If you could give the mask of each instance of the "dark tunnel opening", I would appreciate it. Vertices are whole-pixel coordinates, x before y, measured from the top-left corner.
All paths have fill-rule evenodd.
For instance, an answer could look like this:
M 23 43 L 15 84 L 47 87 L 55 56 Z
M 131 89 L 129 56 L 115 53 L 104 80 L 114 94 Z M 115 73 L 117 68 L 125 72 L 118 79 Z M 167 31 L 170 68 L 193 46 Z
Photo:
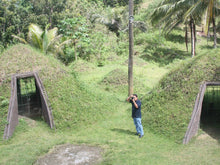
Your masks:
M 11 94 L 7 118 L 7 123 L 5 126 L 3 139 L 8 139 L 12 136 L 16 126 L 18 125 L 19 121 L 18 122 L 19 115 L 34 119 L 35 120 L 44 120 L 50 127 L 51 128 L 55 128 L 55 126 L 53 120 L 52 111 L 46 91 L 40 78 L 39 77 L 37 72 L 31 73 L 33 72 L 26 72 L 28 73 L 20 74 L 16 74 L 12 76 L 11 87 Z
M 208 134 L 214 138 L 219 140 L 220 136 L 220 86 L 207 86 L 203 100 L 202 107 L 201 117 L 200 122 L 200 128 Z
M 26 78 L 21 78 L 17 79 L 17 91 L 18 109 L 18 113 L 19 115 L 24 116 L 35 119 L 41 117 L 42 115 L 42 106 L 41 101 L 40 92 L 36 84 L 36 82 L 35 77 L 24 77 Z

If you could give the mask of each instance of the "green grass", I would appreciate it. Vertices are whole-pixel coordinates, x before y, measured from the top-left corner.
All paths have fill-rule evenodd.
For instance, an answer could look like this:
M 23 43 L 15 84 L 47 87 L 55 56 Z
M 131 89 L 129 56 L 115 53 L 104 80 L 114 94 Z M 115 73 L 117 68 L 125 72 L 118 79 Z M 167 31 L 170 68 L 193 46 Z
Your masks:
M 177 165 L 193 164 L 220 164 L 219 153 L 219 139 L 213 138 L 200 129 L 199 135 L 192 140 L 188 145 L 184 145 L 180 144 L 186 129 L 191 113 L 195 98 L 198 92 L 199 85 L 202 81 L 209 80 L 219 80 L 219 58 L 218 49 L 215 51 L 211 51 L 205 47 L 206 43 L 203 39 L 199 40 L 203 46 L 198 46 L 198 54 L 202 54 L 192 60 L 189 55 L 185 50 L 181 31 L 177 30 L 166 38 L 162 36 L 157 32 L 137 35 L 135 49 L 137 51 L 134 58 L 134 91 L 138 94 L 142 101 L 143 123 L 145 134 L 144 138 L 140 139 L 134 135 L 135 130 L 131 116 L 131 107 L 126 101 L 128 87 L 126 83 L 128 62 L 127 57 L 113 55 L 106 58 L 105 63 L 100 68 L 94 63 L 86 62 L 82 60 L 73 63 L 69 66 L 65 66 L 59 62 L 51 55 L 44 55 L 28 46 L 20 45 L 13 46 L 0 55 L 0 105 L 1 109 L 0 114 L 0 136 L 3 137 L 4 126 L 6 123 L 8 105 L 10 97 L 10 76 L 15 73 L 20 73 L 32 71 L 38 71 L 40 77 L 46 89 L 52 108 L 56 130 L 52 130 L 41 120 L 19 119 L 19 123 L 11 139 L 7 141 L 0 140 L 0 164 L 6 165 L 11 164 L 27 165 L 32 164 L 41 156 L 47 153 L 57 145 L 69 143 L 74 144 L 84 144 L 101 147 L 104 150 L 103 155 L 103 161 L 99 164 L 136 164 L 144 164 L 148 165 L 157 164 Z
M 208 51 L 198 56 L 193 59 L 186 61 L 173 70 L 161 80 L 158 86 L 154 88 L 151 95 L 147 96 L 146 95 L 145 104 L 142 108 L 145 114 L 142 120 L 146 123 L 150 123 L 149 127 L 155 132 L 166 135 L 166 136 L 175 140 L 181 142 L 187 128 L 191 115 L 199 89 L 200 85 L 207 81 L 211 82 L 220 80 L 219 69 L 220 61 L 220 57 L 217 49 L 212 51 Z
M 0 164 L 10 165 L 17 164 L 31 164 L 40 156 L 46 153 L 56 145 L 65 143 L 78 144 L 83 144 L 101 147 L 104 151 L 103 156 L 103 161 L 99 164 L 140 164 L 140 165 L 144 164 L 148 165 L 155 164 L 181 164 L 216 164 L 220 163 L 219 156 L 219 143 L 210 137 L 202 138 L 198 138 L 186 146 L 177 144 L 170 140 L 155 134 L 148 130 L 146 125 L 144 125 L 145 136 L 141 139 L 134 135 L 135 131 L 132 121 L 130 117 L 130 112 L 126 109 L 131 107 L 129 104 L 124 102 L 117 102 L 119 107 L 118 111 L 108 118 L 108 120 L 101 120 L 95 124 L 85 126 L 81 126 L 77 129 L 70 129 L 66 131 L 59 130 L 55 131 L 49 129 L 47 125 L 42 121 L 35 121 L 35 124 L 29 124 L 32 122 L 25 119 L 20 119 L 20 123 L 13 136 L 10 140 L 1 144 L 0 157 Z
M 131 117 L 130 106 L 125 100 L 127 95 L 126 90 L 128 85 L 120 84 L 116 84 L 110 80 L 127 71 L 127 67 L 126 60 L 122 57 L 118 59 L 116 63 L 110 63 L 100 67 L 81 61 L 75 63 L 68 67 L 64 67 L 51 57 L 45 57 L 29 47 L 18 45 L 11 49 L 4 55 L 8 54 L 12 51 L 27 49 L 27 52 L 31 51 L 34 60 L 39 57 L 38 68 L 42 79 L 48 94 L 52 107 L 56 126 L 56 130 L 50 130 L 46 123 L 41 120 L 19 119 L 19 123 L 11 139 L 7 141 L 0 141 L 0 164 L 9 165 L 15 164 L 24 165 L 32 164 L 41 156 L 47 153 L 56 145 L 69 143 L 74 144 L 84 144 L 101 147 L 104 150 L 103 155 L 103 161 L 99 164 L 144 164 L 148 165 L 155 164 L 181 164 L 219 164 L 219 144 L 218 140 L 212 138 L 201 130 L 198 137 L 193 139 L 187 146 L 178 143 L 159 132 L 153 133 L 151 127 L 154 124 L 145 120 L 147 118 L 151 119 L 151 115 L 149 115 L 145 108 L 146 105 L 156 101 L 147 99 L 145 95 L 152 89 L 157 87 L 158 82 L 164 75 L 168 74 L 169 76 L 160 82 L 169 82 L 175 75 L 176 71 L 168 73 L 173 64 L 161 68 L 159 64 L 147 62 L 135 57 L 134 77 L 135 85 L 135 89 L 142 98 L 144 115 L 143 119 L 143 123 L 145 134 L 144 138 L 140 139 L 134 135 L 135 129 Z M 4 107 L 4 112 L 8 111 L 4 103 L 9 99 L 10 93 L 10 80 L 8 77 L 4 82 L 0 89 L 1 91 L 5 91 L 1 97 L 1 103 Z M 17 52 L 17 56 L 7 57 L 12 61 L 19 57 L 22 61 L 22 57 Z M 181 67 L 190 65 L 190 60 L 176 69 L 181 71 Z M 14 69 L 22 69 L 18 62 Z M 108 84 L 103 83 L 104 79 L 109 79 Z M 5 112 L 0 118 L 5 120 Z M 27 58 L 23 52 L 23 61 Z M 13 71 L 3 70 L 9 74 Z M 1 66 L 7 67 L 2 61 Z M 172 106 L 176 105 L 171 102 L 168 103 Z M 121 81 L 125 79 L 122 75 Z M 34 61 L 32 66 L 36 66 Z M 115 88 L 118 90 L 110 90 Z M 173 127 L 167 126 L 169 129 Z
M 2 86 L 0 87 L 0 91 L 2 91 L 2 98 L 6 101 L 10 99 L 10 75 L 16 73 L 20 73 L 36 71 L 38 72 L 41 79 L 42 80 L 46 90 L 53 110 L 53 114 L 57 129 L 58 128 L 66 128 L 77 127 L 77 125 L 81 123 L 85 123 L 90 124 L 101 118 L 104 118 L 105 113 L 110 115 L 113 109 L 110 107 L 112 98 L 108 101 L 109 97 L 103 97 L 103 94 L 99 91 L 95 89 L 91 90 L 87 89 L 85 85 L 77 80 L 77 74 L 70 69 L 66 67 L 60 63 L 51 56 L 45 56 L 39 52 L 29 47 L 22 45 L 18 45 L 13 47 L 2 55 L 0 63 L 2 67 L 1 71 L 2 79 Z M 2 112 L 2 116 L 6 116 L 7 114 L 8 105 L 4 107 L 4 112 Z M 1 124 L 1 130 L 3 130 L 5 118 L 0 122 Z M 100 110 L 101 113 L 97 113 L 96 109 Z M 104 109 L 100 109 L 103 106 L 108 107 Z M 94 121 L 90 119 L 94 117 Z M 11 62 L 4 62 L 9 61 Z

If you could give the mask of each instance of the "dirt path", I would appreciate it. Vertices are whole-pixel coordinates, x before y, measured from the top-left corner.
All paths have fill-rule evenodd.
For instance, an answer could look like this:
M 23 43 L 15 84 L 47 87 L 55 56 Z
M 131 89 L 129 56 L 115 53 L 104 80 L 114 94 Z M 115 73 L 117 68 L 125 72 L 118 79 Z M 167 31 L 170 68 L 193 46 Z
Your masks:
M 93 147 L 84 145 L 79 146 L 81 145 L 64 144 L 66 145 L 61 145 L 56 147 L 45 156 L 38 159 L 35 165 L 91 165 L 96 164 L 102 160 L 102 155 L 101 157 L 102 149 L 101 149 L 97 147 Z

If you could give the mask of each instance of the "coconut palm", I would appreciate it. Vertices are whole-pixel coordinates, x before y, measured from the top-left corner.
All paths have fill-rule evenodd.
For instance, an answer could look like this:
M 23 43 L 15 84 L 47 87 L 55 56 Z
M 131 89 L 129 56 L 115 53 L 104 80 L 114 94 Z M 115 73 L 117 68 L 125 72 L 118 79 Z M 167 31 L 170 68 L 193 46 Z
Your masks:
M 110 31 L 114 32 L 118 38 L 120 37 L 120 33 L 123 32 L 128 31 L 128 20 L 129 14 L 126 7 L 121 7 L 119 8 L 107 8 L 104 13 L 98 14 L 100 13 L 95 13 L 91 14 L 90 19 L 91 22 L 94 23 L 99 23 L 105 25 L 108 29 Z M 135 29 L 136 28 L 144 32 L 147 30 L 146 25 L 144 22 L 140 21 L 133 21 L 133 25 Z
M 58 41 L 61 36 L 59 35 L 58 34 L 58 28 L 55 27 L 55 28 L 48 30 L 50 24 L 49 24 L 46 26 L 44 32 L 38 25 L 34 24 L 30 24 L 29 26 L 28 37 L 27 39 L 29 43 L 35 47 L 39 48 L 40 49 L 44 52 L 46 53 L 54 48 Z
M 192 57 L 195 56 L 195 43 L 196 39 L 195 34 L 195 22 L 200 19 L 199 15 L 194 15 L 190 14 L 186 17 L 185 13 L 189 10 L 192 5 L 194 5 L 195 1 L 199 1 L 198 0 L 192 1 L 194 0 L 163 0 L 154 11 L 152 15 L 151 16 L 151 22 L 160 26 L 164 26 L 163 31 L 163 32 L 167 34 L 180 24 L 183 23 L 190 25 L 191 33 L 191 51 Z M 187 33 L 185 33 L 186 35 L 186 39 L 187 37 Z M 187 38 L 186 40 L 186 46 L 187 44 Z M 186 30 L 188 29 L 186 28 L 185 28 Z
M 220 1 L 218 0 L 200 0 L 196 3 L 187 11 L 186 16 L 189 15 L 197 13 L 201 13 L 199 14 L 203 15 L 205 23 L 205 34 L 208 35 L 209 28 L 211 23 L 213 24 L 213 28 L 214 42 L 214 48 L 218 47 L 217 46 L 217 42 L 216 27 L 216 22 L 215 24 L 216 16 L 220 15 L 218 14 L 220 11 Z
M 120 35 L 120 31 L 125 30 L 123 29 L 127 28 L 126 23 L 124 21 L 124 16 L 127 15 L 127 14 L 124 9 L 124 8 L 115 9 L 107 8 L 105 12 L 101 14 L 97 13 L 92 14 L 90 19 L 94 24 L 94 22 L 104 24 L 108 29 L 110 31 L 114 32 L 118 38 Z
M 60 43 L 60 41 L 61 35 L 58 35 L 58 28 L 55 27 L 55 28 L 48 30 L 50 24 L 49 24 L 46 26 L 44 31 L 41 29 L 39 25 L 34 24 L 30 24 L 28 28 L 28 32 L 27 41 L 24 39 L 14 35 L 12 36 L 17 39 L 24 43 L 28 43 L 33 46 L 40 49 L 41 50 L 46 53 L 48 53 L 48 51 L 58 51 L 62 50 L 59 48 L 61 47 L 69 42 L 69 40 L 62 43 Z

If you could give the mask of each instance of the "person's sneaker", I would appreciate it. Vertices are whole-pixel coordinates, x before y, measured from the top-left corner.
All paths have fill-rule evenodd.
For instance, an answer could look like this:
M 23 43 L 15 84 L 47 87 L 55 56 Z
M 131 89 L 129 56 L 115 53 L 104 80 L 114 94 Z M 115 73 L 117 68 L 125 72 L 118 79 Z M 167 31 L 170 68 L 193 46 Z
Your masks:
M 139 135 L 139 138 L 141 138 L 145 135 Z
M 135 133 L 135 135 L 139 135 L 139 133 Z

